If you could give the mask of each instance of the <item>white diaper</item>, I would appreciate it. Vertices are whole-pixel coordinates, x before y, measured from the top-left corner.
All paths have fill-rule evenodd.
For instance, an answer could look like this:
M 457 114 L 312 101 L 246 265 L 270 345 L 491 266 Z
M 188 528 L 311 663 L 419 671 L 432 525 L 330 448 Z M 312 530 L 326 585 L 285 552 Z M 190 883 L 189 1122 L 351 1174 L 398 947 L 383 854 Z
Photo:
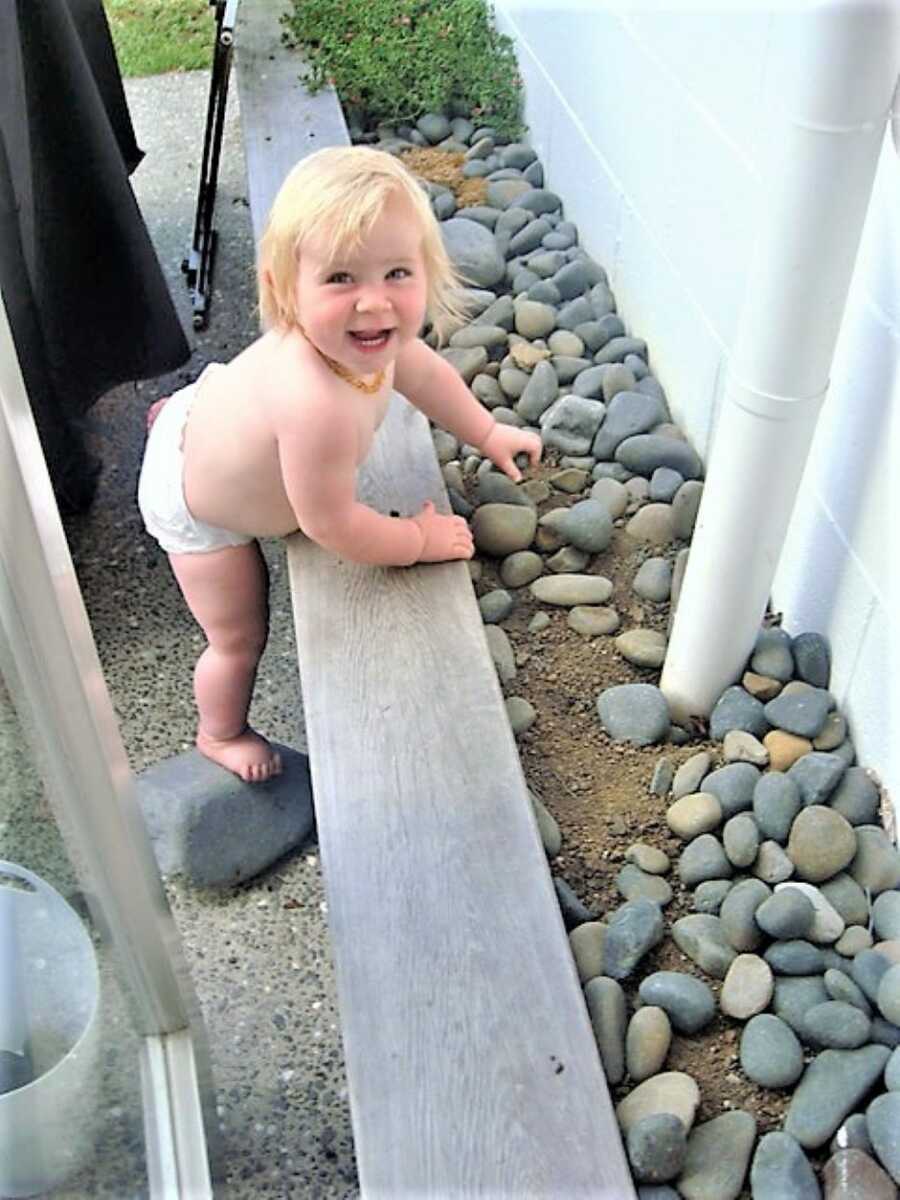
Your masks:
M 206 553 L 228 547 L 248 544 L 254 540 L 251 536 L 230 531 L 195 519 L 188 509 L 184 496 L 183 477 L 184 460 L 182 442 L 185 425 L 198 387 L 204 376 L 205 370 L 197 380 L 175 393 L 162 408 L 152 426 L 145 451 L 138 487 L 138 504 L 147 530 L 168 554 Z

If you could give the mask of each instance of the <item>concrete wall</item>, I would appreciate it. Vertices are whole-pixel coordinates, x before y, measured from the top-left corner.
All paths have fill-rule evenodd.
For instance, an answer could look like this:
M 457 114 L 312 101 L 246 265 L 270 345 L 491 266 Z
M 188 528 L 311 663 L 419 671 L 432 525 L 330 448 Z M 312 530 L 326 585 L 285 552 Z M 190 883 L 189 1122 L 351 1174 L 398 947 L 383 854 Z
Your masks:
M 777 93 L 778 16 L 760 6 L 659 4 L 656 8 L 611 0 L 496 0 L 497 23 L 514 38 L 525 86 L 530 139 L 544 161 L 548 185 L 560 193 L 586 247 L 606 268 L 628 330 L 648 341 L 652 367 L 667 390 L 673 414 L 704 458 L 710 453 L 758 215 L 766 203 L 765 152 L 772 125 L 770 98 Z M 890 740 L 891 716 L 900 712 L 898 587 L 893 563 L 900 551 L 894 481 L 900 446 L 890 418 L 900 407 L 900 156 L 887 137 L 834 363 L 832 379 L 773 590 L 773 601 L 790 633 L 815 628 L 830 638 L 833 654 L 832 689 L 849 719 L 861 764 L 875 768 L 896 803 L 900 795 L 900 739 Z M 760 480 L 759 503 L 765 503 L 765 479 Z

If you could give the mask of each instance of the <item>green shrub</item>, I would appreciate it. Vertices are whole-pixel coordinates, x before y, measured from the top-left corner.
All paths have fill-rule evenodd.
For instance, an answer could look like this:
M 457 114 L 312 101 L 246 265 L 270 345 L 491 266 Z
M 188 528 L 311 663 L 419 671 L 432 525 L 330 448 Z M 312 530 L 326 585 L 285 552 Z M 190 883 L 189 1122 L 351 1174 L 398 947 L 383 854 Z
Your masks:
M 472 114 L 512 137 L 520 131 L 520 82 L 512 41 L 497 31 L 486 0 L 292 0 L 294 12 L 285 14 L 286 40 L 300 48 L 310 69 L 309 88 L 314 92 L 331 83 L 346 107 L 368 122 L 413 120 L 430 111 Z

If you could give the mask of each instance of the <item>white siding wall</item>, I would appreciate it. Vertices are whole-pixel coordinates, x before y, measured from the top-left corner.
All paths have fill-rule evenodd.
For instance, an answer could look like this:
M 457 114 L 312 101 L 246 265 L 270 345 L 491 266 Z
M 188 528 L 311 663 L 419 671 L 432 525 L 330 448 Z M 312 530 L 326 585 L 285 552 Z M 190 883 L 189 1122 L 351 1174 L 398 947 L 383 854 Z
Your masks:
M 636 5 L 608 0 L 496 0 L 497 23 L 514 38 L 525 85 L 529 136 L 545 166 L 547 185 L 560 193 L 587 249 L 605 266 L 628 330 L 648 341 L 652 367 L 667 390 L 673 414 L 705 459 L 709 454 L 758 214 L 766 202 L 765 149 L 769 133 L 768 98 L 774 93 L 778 17 L 763 9 Z M 900 738 L 889 737 L 900 708 L 900 685 L 897 499 L 898 440 L 890 415 L 900 410 L 900 157 L 887 138 L 835 360 L 831 384 L 774 587 L 773 600 L 791 634 L 814 628 L 829 637 L 833 654 L 832 688 L 850 723 L 861 763 L 877 770 L 896 803 L 900 797 Z M 758 501 L 765 503 L 766 483 L 761 478 Z

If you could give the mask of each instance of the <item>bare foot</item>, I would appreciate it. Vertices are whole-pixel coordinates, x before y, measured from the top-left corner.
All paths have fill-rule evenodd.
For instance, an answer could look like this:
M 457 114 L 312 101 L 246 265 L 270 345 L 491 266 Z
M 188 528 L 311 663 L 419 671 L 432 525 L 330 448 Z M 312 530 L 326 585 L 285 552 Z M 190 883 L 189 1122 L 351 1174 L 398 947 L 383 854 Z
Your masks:
M 171 397 L 165 396 L 153 403 L 148 409 L 146 416 L 146 429 L 148 434 L 161 410 Z
M 216 739 L 198 730 L 196 740 L 197 748 L 208 758 L 236 774 L 246 782 L 251 783 L 265 782 L 281 773 L 282 765 L 280 756 L 265 739 L 247 727 L 242 734 L 230 739 Z

